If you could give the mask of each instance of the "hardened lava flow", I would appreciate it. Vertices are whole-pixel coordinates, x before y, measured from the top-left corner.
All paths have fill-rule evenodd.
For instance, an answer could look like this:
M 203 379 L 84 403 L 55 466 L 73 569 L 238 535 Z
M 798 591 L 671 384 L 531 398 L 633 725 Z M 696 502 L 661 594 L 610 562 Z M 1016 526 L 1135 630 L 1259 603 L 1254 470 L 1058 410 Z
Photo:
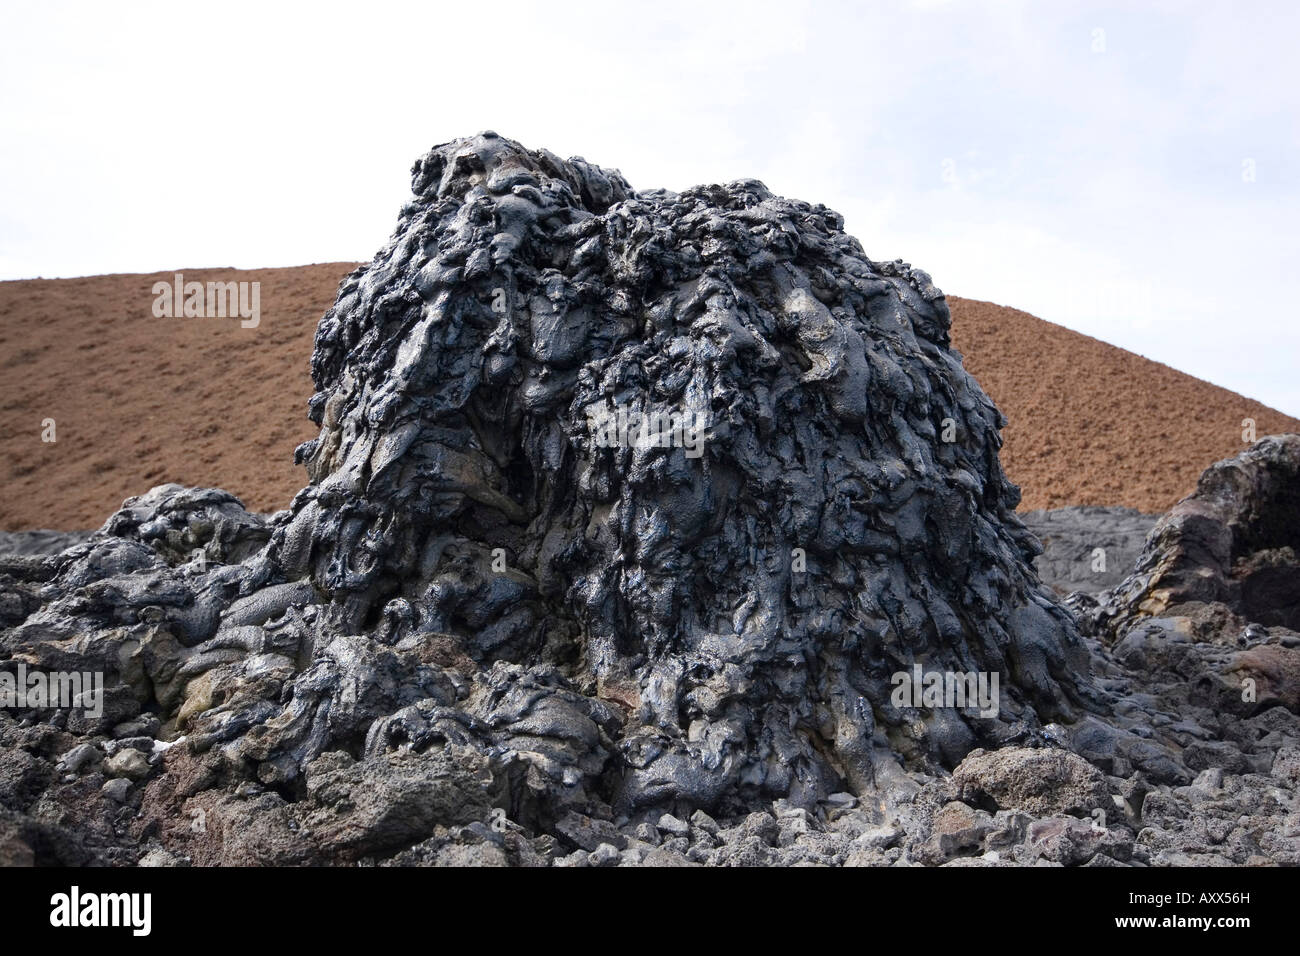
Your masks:
M 1002 417 L 950 348 L 948 306 L 927 275 L 900 262 L 872 262 L 831 209 L 776 197 L 757 181 L 638 193 L 615 172 L 485 134 L 436 147 L 413 167 L 413 192 L 386 247 L 344 281 L 316 333 L 310 414 L 321 433 L 297 451 L 311 481 L 283 513 L 252 515 L 229 493 L 165 485 L 131 500 L 89 539 L 48 555 L 0 557 L 0 653 L 30 668 L 103 672 L 103 709 L 1 710 L 0 846 L 41 861 L 121 863 L 441 863 L 896 862 L 1141 860 L 1135 837 L 1144 796 L 1192 781 L 1184 746 L 1167 733 L 1143 737 L 1131 708 L 1171 706 L 1123 684 L 1097 604 L 1083 613 L 1090 635 L 1033 571 L 1038 542 L 1014 513 L 1020 496 L 998 464 Z M 898 674 L 956 675 L 995 699 L 954 701 L 899 694 Z

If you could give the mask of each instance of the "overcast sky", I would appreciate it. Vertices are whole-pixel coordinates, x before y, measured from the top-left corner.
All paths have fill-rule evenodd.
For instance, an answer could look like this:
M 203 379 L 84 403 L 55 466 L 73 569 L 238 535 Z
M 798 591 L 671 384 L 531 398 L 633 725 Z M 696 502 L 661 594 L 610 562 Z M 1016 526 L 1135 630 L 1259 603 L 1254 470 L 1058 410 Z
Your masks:
M 257 267 L 369 258 L 388 237 L 408 190 L 410 163 L 435 143 L 484 129 L 621 170 L 638 189 L 758 177 L 776 192 L 835 207 L 873 259 L 903 258 L 928 271 L 947 293 L 1013 305 L 1300 415 L 1300 323 L 1297 319 L 1300 201 L 1300 5 L 1291 2 L 1049 3 L 881 2 L 544 2 L 217 4 L 18 3 L 6 0 L 0 24 L 0 279 L 220 266 Z

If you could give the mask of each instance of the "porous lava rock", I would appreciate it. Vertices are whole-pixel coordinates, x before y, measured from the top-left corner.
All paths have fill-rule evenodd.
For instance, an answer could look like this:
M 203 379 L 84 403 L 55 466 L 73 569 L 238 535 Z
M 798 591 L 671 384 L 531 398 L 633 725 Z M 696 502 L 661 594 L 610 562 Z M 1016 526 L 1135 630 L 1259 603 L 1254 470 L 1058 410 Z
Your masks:
M 954 763 L 976 743 L 1072 710 L 1087 694 L 1087 657 L 1070 618 L 1039 585 L 1029 563 L 1038 547 L 1013 513 L 1019 496 L 998 465 L 1000 415 L 950 349 L 948 308 L 927 275 L 900 263 L 873 263 L 831 209 L 776 197 L 756 181 L 638 194 L 616 172 L 524 147 L 491 133 L 437 147 L 414 166 L 412 196 L 387 247 L 345 281 L 317 332 L 311 412 L 322 433 L 298 450 L 312 479 L 269 548 L 270 561 L 290 580 L 307 575 L 330 604 L 331 625 L 397 646 L 444 638 L 484 669 L 505 664 L 562 676 L 614 717 L 616 797 L 635 805 L 679 795 L 708 807 L 728 793 L 816 794 L 871 782 L 873 747 Z M 1004 700 L 1000 720 L 892 706 L 890 676 L 921 662 L 931 671 L 998 672 Z M 694 435 L 657 426 L 604 440 L 628 409 L 645 421 L 686 422 Z
M 15 757 L 0 808 L 22 820 L 44 807 L 78 807 L 77 853 L 100 862 L 158 862 L 561 861 L 570 844 L 597 860 L 681 859 L 689 840 L 717 846 L 715 815 L 768 814 L 716 863 L 763 857 L 772 839 L 795 841 L 827 806 L 843 812 L 869 793 L 911 798 L 921 777 L 955 765 L 975 747 L 1061 745 L 1042 725 L 1104 707 L 1077 624 L 1031 569 L 1039 544 L 1014 513 L 1020 496 L 997 462 L 1002 417 L 950 348 L 948 308 L 927 275 L 900 262 L 872 262 L 831 209 L 776 197 L 756 181 L 637 193 L 617 173 L 486 134 L 436 147 L 413 167 L 413 193 L 387 246 L 346 280 L 317 331 L 310 412 L 321 434 L 298 449 L 311 481 L 283 513 L 256 516 L 225 492 L 165 485 L 130 500 L 92 536 L 56 554 L 0 557 L 3 666 L 100 671 L 106 680 L 102 713 L 50 708 L 0 720 L 0 739 Z M 896 697 L 898 674 L 997 678 L 994 706 Z M 60 829 L 20 837 L 41 863 L 74 859 Z M 891 853 L 891 839 L 871 837 L 870 850 Z

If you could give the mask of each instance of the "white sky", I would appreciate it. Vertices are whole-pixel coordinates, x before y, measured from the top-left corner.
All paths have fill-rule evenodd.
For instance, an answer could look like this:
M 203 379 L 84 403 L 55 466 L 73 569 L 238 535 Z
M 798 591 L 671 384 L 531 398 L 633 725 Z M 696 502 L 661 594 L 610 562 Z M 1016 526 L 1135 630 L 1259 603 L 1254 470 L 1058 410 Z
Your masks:
M 903 258 L 930 272 L 945 292 L 1019 307 L 1300 415 L 1300 323 L 1297 319 L 1300 200 L 1300 4 L 1289 2 L 795 2 L 427 2 L 150 4 L 5 2 L 0 24 L 0 278 L 50 277 L 210 266 L 259 267 L 369 258 L 387 238 L 409 189 L 409 165 L 432 145 L 484 129 L 621 170 L 638 189 L 758 177 L 776 192 L 837 208 L 873 259 Z

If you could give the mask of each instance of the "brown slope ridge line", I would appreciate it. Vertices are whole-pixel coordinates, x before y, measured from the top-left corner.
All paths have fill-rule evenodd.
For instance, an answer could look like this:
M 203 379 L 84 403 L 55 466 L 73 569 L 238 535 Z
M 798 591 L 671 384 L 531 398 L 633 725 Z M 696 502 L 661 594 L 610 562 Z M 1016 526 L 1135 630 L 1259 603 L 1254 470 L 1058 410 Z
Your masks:
M 1240 452 L 1250 444 L 1243 439 L 1243 421 L 1253 419 L 1257 436 L 1300 431 L 1300 421 L 1267 406 L 1154 361 L 1010 307 L 947 296 L 953 319 L 952 337 L 965 365 L 1008 418 L 1000 459 L 1009 477 L 1023 488 L 1021 511 L 1070 505 L 1128 506 L 1149 513 L 1162 512 L 1194 490 L 1199 475 L 1209 464 Z
M 356 263 L 330 263 L 277 269 L 184 269 L 158 273 L 0 282 L 0 530 L 96 528 L 128 497 L 165 482 L 223 487 L 260 512 L 284 508 L 307 479 L 291 459 L 294 446 L 316 435 L 305 408 L 312 391 L 309 363 L 317 321 L 334 299 L 336 287 Z M 969 369 L 1008 417 L 1002 459 L 1007 472 L 1024 490 L 1023 510 L 1072 504 L 1124 505 L 1151 512 L 1164 510 L 1192 490 L 1203 467 L 1242 449 L 1242 419 L 1255 418 L 1259 435 L 1300 429 L 1300 422 L 1243 397 L 1015 309 L 950 296 L 954 342 Z M 188 281 L 260 281 L 261 317 L 257 329 L 242 329 L 238 319 L 154 318 L 152 284 L 171 280 L 179 270 Z M 55 420 L 55 443 L 42 442 L 43 421 Z

